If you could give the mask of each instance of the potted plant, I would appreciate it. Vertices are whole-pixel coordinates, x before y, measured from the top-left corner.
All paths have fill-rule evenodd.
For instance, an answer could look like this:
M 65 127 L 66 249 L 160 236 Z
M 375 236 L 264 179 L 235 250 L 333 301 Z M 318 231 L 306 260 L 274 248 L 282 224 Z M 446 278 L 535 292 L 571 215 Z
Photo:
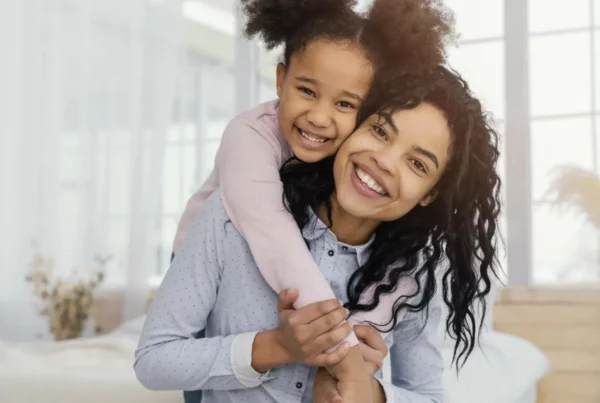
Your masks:
M 563 166 L 558 169 L 554 178 L 551 182 L 544 200 L 552 205 L 562 209 L 569 209 L 584 217 L 586 221 L 593 225 L 596 229 L 600 230 L 600 176 L 593 172 L 585 169 L 573 166 Z
M 48 316 L 50 331 L 56 341 L 71 339 L 80 337 L 88 322 L 94 299 L 94 291 L 104 279 L 104 267 L 108 259 L 97 257 L 96 261 L 101 267 L 86 276 L 75 272 L 67 279 L 63 279 L 57 276 L 52 276 L 53 266 L 52 260 L 45 257 L 37 251 L 33 257 L 30 267 L 30 272 L 25 279 L 33 285 L 34 293 L 42 302 L 41 315 Z
M 556 169 L 555 174 L 543 198 L 543 203 L 562 212 L 572 212 L 594 228 L 599 237 L 597 243 L 598 247 L 598 252 L 592 257 L 593 261 L 592 266 L 588 270 L 595 270 L 595 267 L 600 267 L 600 176 L 593 171 L 574 166 L 562 166 Z M 560 276 L 565 276 L 572 270 L 566 269 Z M 591 273 L 590 274 L 595 275 L 598 273 Z

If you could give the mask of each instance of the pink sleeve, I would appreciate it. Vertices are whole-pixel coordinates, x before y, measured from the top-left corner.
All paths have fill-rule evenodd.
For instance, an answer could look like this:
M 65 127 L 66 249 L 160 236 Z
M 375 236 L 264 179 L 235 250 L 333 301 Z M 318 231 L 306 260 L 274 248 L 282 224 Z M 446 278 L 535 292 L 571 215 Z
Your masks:
M 294 307 L 299 308 L 314 302 L 336 298 L 333 292 L 309 251 L 294 218 L 286 209 L 283 203 L 283 186 L 279 175 L 279 171 L 283 154 L 281 140 L 259 132 L 241 119 L 235 119 L 225 130 L 217 157 L 217 164 L 220 177 L 220 189 L 225 209 L 235 227 L 245 238 L 262 275 L 274 291 L 278 293 L 283 289 L 294 288 L 299 289 L 299 298 Z M 348 340 L 353 345 L 357 344 L 356 336 L 352 333 Z

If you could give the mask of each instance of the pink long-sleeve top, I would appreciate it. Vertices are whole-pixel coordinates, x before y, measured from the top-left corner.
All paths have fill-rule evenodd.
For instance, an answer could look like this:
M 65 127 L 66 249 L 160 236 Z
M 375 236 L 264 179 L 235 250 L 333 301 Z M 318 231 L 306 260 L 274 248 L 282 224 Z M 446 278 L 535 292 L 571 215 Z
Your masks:
M 174 244 L 175 254 L 185 236 L 189 226 L 205 201 L 219 187 L 225 209 L 233 224 L 246 240 L 262 275 L 272 289 L 278 293 L 284 289 L 297 288 L 300 293 L 294 307 L 299 308 L 315 302 L 335 298 L 334 293 L 312 257 L 293 217 L 286 209 L 283 203 L 283 186 L 279 174 L 280 167 L 292 156 L 291 149 L 280 132 L 277 116 L 279 102 L 275 100 L 260 105 L 235 117 L 226 127 L 216 157 L 214 169 L 199 191 L 194 194 L 187 204 L 178 226 Z M 388 323 L 395 295 L 384 295 L 375 311 L 353 315 L 350 322 L 357 323 L 366 321 Z M 347 339 L 351 346 L 359 343 L 353 332 Z

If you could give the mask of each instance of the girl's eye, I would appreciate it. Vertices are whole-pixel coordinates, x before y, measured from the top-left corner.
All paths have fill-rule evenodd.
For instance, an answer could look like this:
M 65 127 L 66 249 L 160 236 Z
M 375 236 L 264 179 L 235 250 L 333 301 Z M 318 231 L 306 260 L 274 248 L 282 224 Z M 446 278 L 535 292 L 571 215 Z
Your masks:
M 341 101 L 340 103 L 339 101 L 339 106 L 341 106 L 343 108 L 354 108 L 354 105 L 350 103 L 345 101 Z
M 304 93 L 310 96 L 314 96 L 315 95 L 313 91 L 305 87 L 299 87 L 299 90 Z

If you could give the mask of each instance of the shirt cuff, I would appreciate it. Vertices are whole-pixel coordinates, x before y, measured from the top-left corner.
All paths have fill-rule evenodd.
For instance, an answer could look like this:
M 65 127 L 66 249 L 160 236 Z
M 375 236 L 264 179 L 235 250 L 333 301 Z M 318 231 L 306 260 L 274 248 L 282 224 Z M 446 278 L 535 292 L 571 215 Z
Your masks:
M 265 381 L 272 379 L 269 375 L 270 371 L 261 374 L 254 370 L 251 364 L 252 360 L 252 351 L 254 340 L 258 332 L 250 332 L 236 335 L 233 338 L 230 350 L 230 356 L 232 371 L 241 384 L 249 388 L 260 386 Z
M 378 381 L 380 385 L 381 385 L 384 392 L 386 402 L 394 402 L 394 389 L 392 384 L 388 382 L 378 378 L 373 378 Z

